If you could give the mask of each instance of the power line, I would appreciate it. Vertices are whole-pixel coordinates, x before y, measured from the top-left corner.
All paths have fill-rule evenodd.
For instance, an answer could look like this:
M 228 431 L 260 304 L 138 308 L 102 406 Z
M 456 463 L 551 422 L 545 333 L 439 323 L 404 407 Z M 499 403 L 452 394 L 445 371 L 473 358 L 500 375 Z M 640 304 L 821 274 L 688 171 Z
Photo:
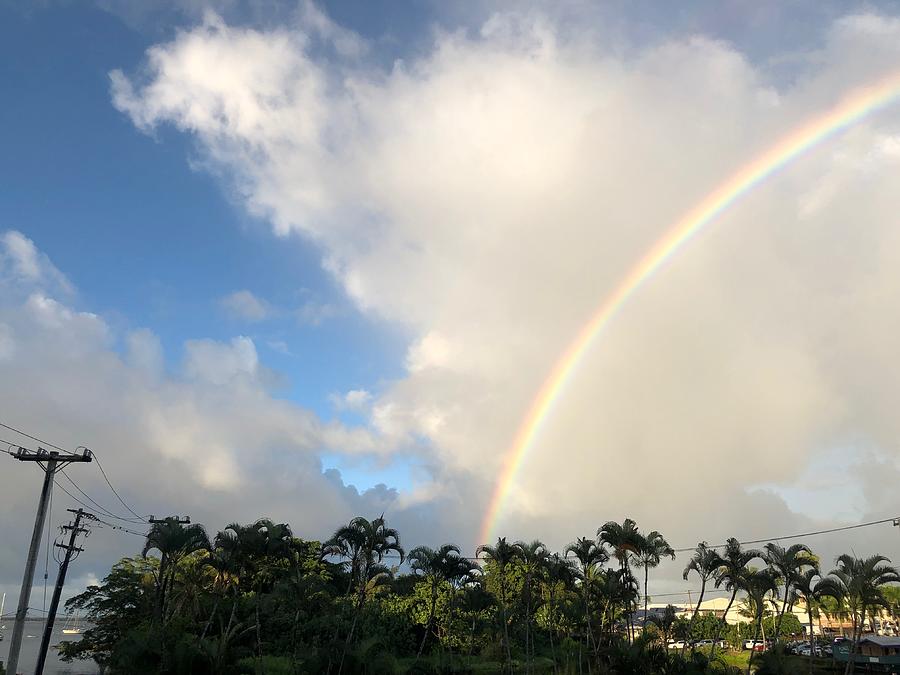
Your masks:
M 792 539 L 802 538 L 819 535 L 862 528 L 882 524 L 895 522 L 896 518 L 888 518 L 884 519 L 851 525 L 825 529 L 802 533 L 738 542 L 742 545 L 750 545 Z M 686 552 L 695 550 L 695 546 L 688 548 L 673 549 L 677 552 Z M 724 548 L 726 544 L 719 544 L 708 548 Z
M 98 522 L 99 522 L 115 530 L 119 530 L 127 533 L 145 538 L 148 533 L 143 533 L 134 531 L 122 526 L 116 525 L 108 522 L 98 518 Z
M 143 519 L 136 519 L 129 517 L 123 517 L 116 514 L 109 509 L 101 505 L 91 497 L 63 470 L 61 472 L 78 491 L 95 506 L 89 508 L 96 508 L 108 516 L 124 522 L 131 522 L 136 524 L 138 522 L 144 522 Z
M 98 467 L 107 485 L 121 504 L 138 520 L 144 522 L 148 516 L 143 516 L 137 513 L 129 504 L 125 502 L 121 495 L 114 487 L 98 458 L 95 451 L 91 450 Z M 34 441 L 68 454 L 75 454 L 54 444 L 2 422 L 0 422 L 0 426 L 21 435 Z M 118 517 L 109 510 L 99 505 L 79 488 L 77 489 L 100 509 L 107 512 L 112 517 L 118 518 Z M 0 442 L 5 443 L 10 447 L 16 447 L 17 444 L 0 439 Z M 14 454 L 8 448 L 4 451 L 8 454 Z M 76 451 L 80 449 L 89 450 L 83 446 L 79 446 Z M 129 520 L 131 519 L 120 518 L 122 520 Z
M 103 477 L 110 489 L 122 505 L 137 518 L 142 521 L 146 520 L 146 516 L 142 516 L 136 513 L 122 498 L 119 493 L 114 487 L 109 479 L 98 458 L 96 452 L 93 452 L 95 459 Z
M 50 443 L 20 430 L 1 422 L 0 421 L 0 426 L 30 439 L 36 442 L 53 448 L 61 452 L 68 454 L 75 454 L 70 451 L 64 449 L 52 443 Z

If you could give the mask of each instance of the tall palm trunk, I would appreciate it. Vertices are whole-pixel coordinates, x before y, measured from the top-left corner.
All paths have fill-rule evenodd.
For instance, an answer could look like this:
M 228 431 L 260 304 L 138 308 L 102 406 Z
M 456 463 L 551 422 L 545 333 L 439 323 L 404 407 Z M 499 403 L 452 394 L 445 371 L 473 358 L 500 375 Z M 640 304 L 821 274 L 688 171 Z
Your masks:
M 782 604 L 777 623 L 775 627 L 775 634 L 774 638 L 776 642 L 781 640 L 781 629 L 784 615 L 785 615 L 788 605 L 788 597 L 790 589 L 790 585 L 786 579 L 784 597 L 782 600 Z
M 644 604 L 643 627 L 647 627 L 646 626 L 648 607 L 649 596 L 648 591 L 649 569 L 649 565 L 645 564 L 644 566 L 645 572 L 644 595 Z M 643 629 L 642 632 L 643 635 Z
M 737 594 L 737 587 L 735 587 L 731 596 L 728 604 L 722 618 L 722 623 L 718 624 L 717 623 L 713 644 L 711 651 L 710 660 L 714 658 L 720 636 L 722 625 L 723 624 L 727 625 L 727 617 L 735 599 Z
M 690 641 L 692 637 L 692 630 L 694 625 L 702 603 L 705 592 L 706 580 L 705 577 L 702 581 L 700 594 L 689 624 L 688 633 L 688 641 Z M 687 646 L 687 642 L 682 648 L 682 656 L 683 656 Z
M 809 623 L 809 637 L 811 649 L 810 648 L 809 669 L 810 675 L 813 675 L 813 665 L 816 648 L 813 633 L 813 623 L 812 602 L 807 598 L 807 608 Z
M 416 660 L 420 658 L 423 652 L 425 644 L 430 632 L 435 613 L 437 596 L 437 589 L 433 583 L 432 589 L 429 615 L 426 624 L 424 634 L 417 653 Z

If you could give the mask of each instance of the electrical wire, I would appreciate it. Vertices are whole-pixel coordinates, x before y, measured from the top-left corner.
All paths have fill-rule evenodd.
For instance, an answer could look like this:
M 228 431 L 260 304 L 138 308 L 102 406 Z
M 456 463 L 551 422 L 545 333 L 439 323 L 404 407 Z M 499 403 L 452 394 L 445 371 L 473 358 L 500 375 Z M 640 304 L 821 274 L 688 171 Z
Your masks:
M 13 456 L 15 456 L 15 452 L 12 452 L 10 448 L 20 448 L 19 444 L 15 443 L 9 441 L 4 439 L 0 439 L 0 444 L 5 444 L 7 447 L 2 450 L 4 452 Z
M 48 442 L 1 422 L 0 421 L 0 426 L 30 439 L 36 442 L 50 447 L 67 454 L 75 454 L 70 451 L 64 449 L 52 443 Z
M 98 456 L 95 451 L 91 451 L 94 459 L 105 481 L 110 489 L 122 505 L 138 519 L 143 522 L 149 517 L 148 515 L 142 516 L 134 511 L 122 498 L 117 490 L 113 486 L 101 464 Z M 81 446 L 84 450 L 88 449 Z
M 116 514 L 109 509 L 101 505 L 86 493 L 67 473 L 64 469 L 60 469 L 60 471 L 73 486 L 87 499 L 95 506 L 93 507 L 87 507 L 92 509 L 95 508 L 100 510 L 105 516 L 133 524 L 142 523 L 145 521 L 139 518 L 124 517 Z
M 113 524 L 98 518 L 98 522 L 99 522 L 115 530 L 119 530 L 127 533 L 145 538 L 149 533 L 136 532 L 125 527 Z
M 740 541 L 740 545 L 749 545 L 772 542 L 791 539 L 803 538 L 825 534 L 856 529 L 882 524 L 896 522 L 898 518 L 894 517 L 852 525 L 819 530 L 796 534 L 745 541 Z M 681 552 L 695 551 L 695 547 L 674 549 L 676 553 Z M 724 548 L 726 544 L 719 544 L 708 548 Z
M 900 517 L 888 518 L 845 526 L 830 528 L 795 534 L 744 541 L 738 542 L 742 545 L 749 545 L 801 538 L 868 527 L 881 524 L 892 523 L 900 520 Z M 675 553 L 680 553 L 694 551 L 696 547 L 674 548 Z M 383 555 L 381 559 L 399 559 L 401 556 L 394 554 Z M 484 558 L 460 556 L 461 558 L 472 561 L 482 561 Z M 708 545 L 708 547 L 713 549 L 724 548 L 727 544 L 719 544 L 712 546 Z
M 75 450 L 89 450 L 92 454 L 95 461 L 106 483 L 117 499 L 134 517 L 137 521 L 144 522 L 150 516 L 138 514 L 123 498 L 113 485 L 103 467 L 96 452 L 84 446 L 80 446 Z M 66 450 L 57 445 L 44 440 L 0 421 L 0 426 L 32 440 L 36 442 L 50 447 L 64 453 L 71 455 L 76 454 Z M 16 445 L 0 438 L 0 443 L 5 443 L 9 446 L 5 451 L 8 454 L 15 454 L 9 450 L 9 447 L 19 447 Z M 107 513 L 112 517 L 117 518 L 109 509 L 97 506 Z M 97 503 L 79 488 L 78 488 L 90 501 L 96 504 Z M 118 518 L 124 520 L 131 520 L 125 518 Z

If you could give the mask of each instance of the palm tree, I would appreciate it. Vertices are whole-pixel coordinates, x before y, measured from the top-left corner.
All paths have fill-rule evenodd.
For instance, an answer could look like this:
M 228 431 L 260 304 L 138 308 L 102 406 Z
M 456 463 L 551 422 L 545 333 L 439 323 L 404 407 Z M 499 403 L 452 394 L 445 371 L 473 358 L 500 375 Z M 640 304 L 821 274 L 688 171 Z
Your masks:
M 666 607 L 662 616 L 656 615 L 647 619 L 647 622 L 656 625 L 662 634 L 662 643 L 664 647 L 667 647 L 669 637 L 677 620 L 676 608 L 669 603 Z
M 611 521 L 606 522 L 597 532 L 600 541 L 609 545 L 615 558 L 619 561 L 620 569 L 630 575 L 630 569 L 629 562 L 630 558 L 637 556 L 643 543 L 643 538 L 638 529 L 634 520 L 627 518 L 621 524 Z M 627 624 L 631 627 L 630 610 Z M 627 577 L 622 577 L 624 582 Z M 633 640 L 633 630 L 631 636 Z
M 346 559 L 350 575 L 348 593 L 354 582 L 357 587 L 357 595 L 351 623 L 343 649 L 338 672 L 342 672 L 343 665 L 347 651 L 353 639 L 358 620 L 367 598 L 367 587 L 371 580 L 373 569 L 380 565 L 386 556 L 394 554 L 398 556 L 401 564 L 405 558 L 405 552 L 400 543 L 399 533 L 396 529 L 388 527 L 383 515 L 370 521 L 363 517 L 354 517 L 349 524 L 338 529 L 329 541 L 323 545 L 323 556 L 338 556 Z
M 714 655 L 719 638 L 722 625 L 727 622 L 727 618 L 735 600 L 740 586 L 741 580 L 747 572 L 748 565 L 753 559 L 762 557 L 761 551 L 753 549 L 744 550 L 736 538 L 727 539 L 723 554 L 720 555 L 721 563 L 715 574 L 715 588 L 723 587 L 728 591 L 732 592 L 721 623 L 717 625 L 711 655 L 711 659 Z
M 886 556 L 876 555 L 863 559 L 845 553 L 837 558 L 837 567 L 817 584 L 817 589 L 820 594 L 830 596 L 846 604 L 851 616 L 853 627 L 853 640 L 852 649 L 845 670 L 845 674 L 853 671 L 855 664 L 854 658 L 857 653 L 867 611 L 884 606 L 888 603 L 882 588 L 885 584 L 900 582 L 900 574 L 895 567 L 885 564 L 892 562 Z
M 714 579 L 723 562 L 721 556 L 705 542 L 699 542 L 691 559 L 683 570 L 683 578 L 686 582 L 691 572 L 695 572 L 701 579 L 701 590 L 689 624 L 689 635 L 691 633 L 702 603 L 708 581 Z
M 765 636 L 763 624 L 763 616 L 765 609 L 766 596 L 770 593 L 777 594 L 778 582 L 769 569 L 759 570 L 749 569 L 740 580 L 740 588 L 747 593 L 747 604 L 752 613 L 754 622 L 754 634 L 751 651 L 752 656 L 761 631 L 763 641 L 765 641 Z M 749 675 L 752 658 L 748 661 L 747 674 Z
M 581 586 L 584 614 L 586 647 L 590 652 L 593 639 L 593 632 L 590 617 L 590 588 L 603 564 L 609 560 L 609 556 L 603 544 L 586 537 L 581 537 L 567 546 L 564 553 L 566 557 L 571 553 L 578 562 L 578 576 Z
M 503 639 L 508 663 L 511 661 L 511 652 L 508 629 L 507 606 L 507 580 L 506 575 L 507 567 L 512 563 L 516 556 L 516 548 L 507 542 L 505 537 L 500 537 L 494 546 L 483 544 L 476 549 L 476 557 L 481 557 L 482 555 L 496 567 L 499 579 L 501 617 L 503 626 Z
M 227 551 L 233 556 L 238 570 L 239 584 L 248 585 L 254 597 L 255 628 L 257 648 L 257 662 L 262 670 L 262 634 L 260 614 L 261 597 L 264 587 L 270 586 L 274 579 L 275 567 L 279 561 L 287 558 L 290 554 L 290 542 L 293 536 L 290 527 L 286 524 L 277 524 L 270 520 L 264 518 L 247 525 L 232 522 L 222 531 L 218 533 L 215 539 L 215 548 Z
M 533 601 L 532 583 L 535 577 L 541 574 L 549 554 L 548 550 L 543 543 L 537 540 L 528 543 L 520 541 L 514 544 L 515 556 L 519 561 L 521 569 L 524 574 L 524 582 L 522 591 L 525 613 L 526 672 L 530 671 L 530 665 L 534 650 L 532 628 L 534 610 Z
M 435 550 L 423 545 L 412 549 L 409 554 L 410 567 L 413 574 L 421 574 L 428 583 L 430 592 L 430 605 L 424 633 L 417 653 L 416 660 L 420 657 L 423 651 L 434 621 L 438 592 L 441 585 L 448 582 L 460 573 L 461 567 L 460 548 L 453 544 L 446 544 Z
M 807 546 L 803 544 L 795 544 L 787 548 L 781 546 L 775 543 L 768 543 L 765 547 L 763 558 L 775 575 L 782 583 L 784 588 L 781 600 L 781 606 L 775 628 L 775 639 L 780 640 L 783 617 L 787 609 L 793 583 L 798 574 L 802 574 L 806 568 L 813 568 L 817 566 L 818 560 Z
M 649 569 L 658 567 L 663 557 L 670 557 L 674 560 L 676 555 L 674 550 L 660 533 L 654 530 L 642 538 L 641 545 L 636 556 L 636 562 L 639 567 L 643 567 L 644 571 L 644 619 L 646 623 L 649 596 L 648 589 L 648 583 Z
M 813 671 L 813 662 L 815 651 L 814 645 L 813 626 L 814 615 L 817 611 L 816 608 L 820 595 L 820 590 L 814 580 L 821 575 L 818 567 L 812 567 L 800 572 L 796 573 L 793 580 L 793 589 L 794 597 L 801 600 L 805 603 L 808 617 L 809 640 L 811 644 L 809 665 L 810 675 Z
M 561 589 L 564 593 L 571 585 L 576 577 L 576 571 L 573 563 L 555 552 L 544 560 L 544 579 L 547 592 L 547 619 L 552 658 L 554 663 L 554 670 L 557 670 L 554 636 L 556 628 L 556 618 L 557 600 Z
M 167 518 L 162 521 L 154 523 L 147 534 L 145 544 L 142 551 L 142 557 L 146 557 L 151 550 L 157 550 L 161 554 L 155 589 L 154 622 L 161 626 L 165 621 L 167 594 L 172 585 L 178 562 L 186 555 L 202 550 L 208 550 L 210 545 L 208 536 L 202 525 L 190 525 L 186 527 L 176 518 Z

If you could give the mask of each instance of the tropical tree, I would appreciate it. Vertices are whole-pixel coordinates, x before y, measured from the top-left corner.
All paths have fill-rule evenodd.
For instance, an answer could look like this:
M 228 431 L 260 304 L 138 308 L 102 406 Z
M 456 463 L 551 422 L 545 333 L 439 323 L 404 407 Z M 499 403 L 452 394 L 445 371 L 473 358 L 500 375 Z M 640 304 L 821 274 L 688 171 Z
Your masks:
M 609 555 L 603 544 L 586 537 L 580 537 L 566 547 L 564 554 L 567 558 L 571 554 L 577 561 L 577 576 L 580 582 L 580 589 L 583 603 L 586 647 L 590 652 L 592 647 L 593 637 L 593 630 L 591 624 L 591 618 L 590 589 L 603 565 L 609 560 Z
M 873 609 L 886 606 L 888 602 L 882 587 L 890 583 L 900 582 L 900 574 L 895 567 L 885 564 L 891 562 L 889 558 L 881 555 L 874 555 L 867 558 L 857 558 L 849 554 L 843 554 L 836 559 L 836 567 L 816 585 L 820 595 L 828 595 L 845 604 L 850 613 L 853 626 L 851 653 L 844 674 L 853 672 L 855 662 L 854 657 L 858 650 L 864 622 L 868 612 Z
M 453 544 L 446 544 L 435 550 L 425 546 L 420 546 L 411 550 L 408 557 L 413 574 L 421 575 L 427 582 L 430 594 L 429 610 L 424 632 L 416 658 L 420 657 L 423 651 L 434 621 L 439 588 L 443 584 L 448 583 L 460 574 L 462 568 L 459 547 Z
M 622 582 L 627 584 L 631 577 L 629 561 L 639 553 L 643 544 L 643 537 L 640 533 L 634 520 L 627 518 L 620 524 L 614 521 L 607 521 L 597 532 L 600 541 L 608 545 L 613 555 L 619 563 L 621 570 L 625 573 L 621 577 Z M 631 623 L 631 609 L 628 608 L 628 623 L 632 639 L 633 639 L 633 629 Z
M 689 631 L 691 631 L 702 604 L 708 581 L 713 579 L 722 566 L 722 559 L 716 551 L 705 542 L 699 542 L 692 557 L 683 570 L 683 579 L 687 581 L 692 571 L 700 577 L 701 588 L 698 600 L 691 617 Z
M 795 573 L 792 584 L 794 597 L 803 601 L 806 607 L 808 622 L 808 635 L 811 647 L 810 652 L 809 667 L 810 675 L 813 671 L 813 663 L 815 655 L 813 629 L 814 614 L 818 612 L 817 606 L 820 596 L 820 590 L 816 582 L 821 579 L 820 572 L 817 567 L 812 567 L 799 572 Z
M 533 635 L 534 602 L 533 581 L 543 572 L 545 563 L 550 553 L 543 543 L 536 540 L 527 543 L 522 541 L 516 542 L 514 546 L 515 554 L 524 575 L 524 582 L 522 592 L 522 599 L 525 610 L 525 636 L 526 658 L 526 672 L 530 671 L 531 662 L 534 650 Z
M 161 521 L 154 522 L 147 534 L 145 544 L 142 551 L 143 558 L 152 550 L 160 551 L 160 560 L 155 587 L 154 622 L 160 625 L 164 624 L 166 615 L 166 599 L 173 582 L 178 562 L 185 556 L 200 550 L 207 550 L 210 545 L 208 536 L 203 526 L 195 524 L 186 527 L 176 518 L 169 517 Z
M 371 521 L 363 517 L 354 517 L 349 524 L 338 529 L 329 541 L 323 545 L 323 556 L 336 556 L 345 559 L 350 576 L 348 591 L 356 584 L 356 596 L 351 624 L 342 650 L 339 672 L 342 671 L 348 648 L 352 643 L 357 625 L 368 595 L 373 579 L 382 579 L 384 574 L 379 568 L 387 555 L 397 555 L 401 564 L 405 558 L 405 551 L 401 545 L 399 533 L 395 528 L 388 527 L 383 514 Z
M 277 524 L 269 519 L 264 518 L 247 525 L 232 523 L 216 535 L 214 544 L 216 549 L 221 549 L 233 557 L 239 571 L 239 583 L 244 584 L 253 595 L 255 622 L 254 626 L 256 638 L 256 657 L 261 671 L 263 653 L 260 611 L 263 589 L 272 585 L 277 567 L 282 568 L 290 553 L 290 542 L 293 536 L 290 527 L 286 524 Z M 223 635 L 229 634 L 227 628 Z
M 506 537 L 500 537 L 494 546 L 483 544 L 476 549 L 476 557 L 483 557 L 495 566 L 499 578 L 500 604 L 502 626 L 503 642 L 506 652 L 507 662 L 511 661 L 511 649 L 509 640 L 508 623 L 508 582 L 506 574 L 507 569 L 516 558 L 517 552 L 515 546 L 506 542 Z
M 765 610 L 765 603 L 768 595 L 777 593 L 778 585 L 777 581 L 769 569 L 755 570 L 750 569 L 740 579 L 740 587 L 747 595 L 747 604 L 753 618 L 753 632 L 751 656 L 761 632 L 763 642 L 765 642 L 765 635 L 763 625 L 763 617 Z M 750 664 L 748 660 L 747 673 L 750 674 Z
M 793 584 L 798 575 L 803 573 L 806 568 L 817 568 L 818 560 L 806 545 L 798 543 L 785 548 L 776 543 L 769 542 L 765 547 L 763 558 L 783 587 L 783 595 L 781 599 L 781 605 L 776 624 L 774 639 L 779 640 L 781 636 L 781 626 L 791 595 Z
M 731 593 L 721 622 L 717 627 L 711 654 L 714 655 L 718 642 L 722 625 L 727 622 L 727 618 L 735 600 L 743 579 L 747 572 L 749 563 L 754 559 L 763 557 L 761 551 L 754 549 L 744 550 L 736 538 L 727 539 L 723 552 L 720 556 L 720 565 L 714 576 L 716 589 L 723 588 Z
M 649 569 L 658 567 L 663 557 L 669 557 L 674 560 L 676 555 L 674 550 L 660 533 L 654 530 L 647 535 L 641 538 L 640 547 L 635 557 L 637 566 L 644 568 L 644 619 L 646 622 L 649 596 L 648 589 Z
M 648 622 L 656 626 L 662 635 L 662 642 L 663 646 L 667 646 L 668 640 L 678 619 L 676 609 L 673 605 L 668 604 L 665 609 L 662 615 L 655 615 L 647 619 Z
M 576 577 L 576 572 L 574 564 L 555 552 L 544 560 L 544 583 L 547 593 L 547 620 L 551 651 L 554 664 L 556 664 L 556 651 L 554 637 L 557 625 L 557 605 L 559 596 L 570 588 Z

